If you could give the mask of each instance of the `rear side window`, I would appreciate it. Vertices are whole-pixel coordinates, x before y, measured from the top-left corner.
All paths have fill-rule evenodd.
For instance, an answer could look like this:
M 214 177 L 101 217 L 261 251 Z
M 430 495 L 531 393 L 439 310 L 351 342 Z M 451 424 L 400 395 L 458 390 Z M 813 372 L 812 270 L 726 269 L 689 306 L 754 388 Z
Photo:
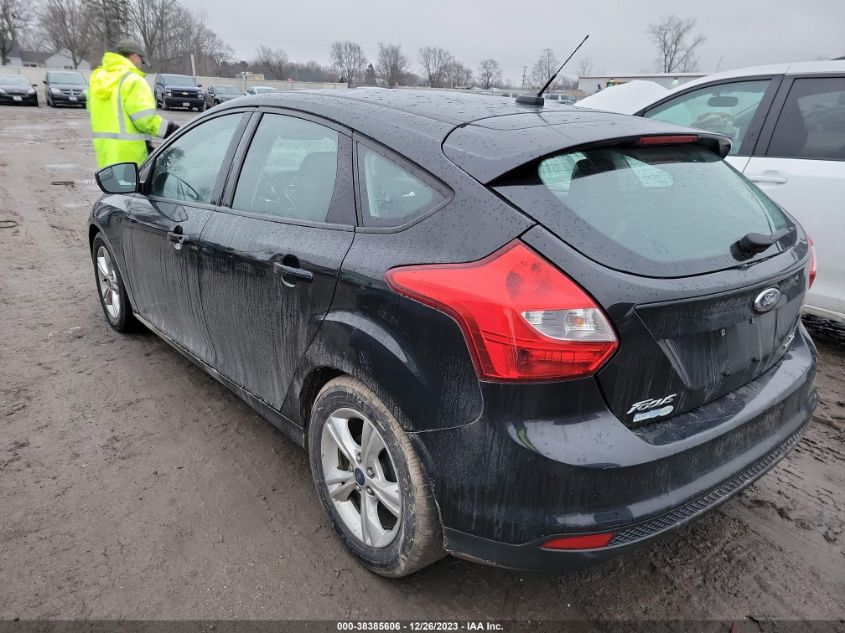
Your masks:
M 338 159 L 338 133 L 320 124 L 284 115 L 264 114 L 248 151 L 240 176 L 232 205 L 235 209 L 283 218 L 326 223 L 335 187 Z
M 710 86 L 681 95 L 646 112 L 645 117 L 683 126 L 696 128 L 729 136 L 732 140 L 731 154 L 739 154 L 742 143 L 768 87 L 770 80 L 759 80 L 721 84 Z
M 446 197 L 433 186 L 414 173 L 390 159 L 360 144 L 358 150 L 363 222 L 364 226 L 383 227 L 400 226 L 444 201 Z
M 543 160 L 497 190 L 574 247 L 593 259 L 613 268 L 647 276 L 675 277 L 699 274 L 736 266 L 742 256 L 735 254 L 734 243 L 749 232 L 770 234 L 791 224 L 786 215 L 760 191 L 715 154 L 698 145 L 633 148 L 605 148 L 559 154 Z M 776 246 L 755 257 L 762 259 L 778 252 Z M 796 240 L 794 231 L 783 243 Z
M 807 78 L 795 80 L 779 117 L 767 152 L 767 156 L 794 158 L 830 160 L 845 160 L 845 78 Z

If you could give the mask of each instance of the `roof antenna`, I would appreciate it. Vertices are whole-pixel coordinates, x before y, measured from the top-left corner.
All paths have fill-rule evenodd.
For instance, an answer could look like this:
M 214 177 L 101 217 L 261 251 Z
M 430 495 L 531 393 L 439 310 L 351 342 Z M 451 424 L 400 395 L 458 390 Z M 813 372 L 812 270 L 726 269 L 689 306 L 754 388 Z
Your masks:
M 552 83 L 560 72 L 589 38 L 589 34 L 588 34 L 561 65 L 558 69 L 549 79 L 543 87 L 539 91 L 536 96 L 522 95 L 516 97 L 516 103 L 522 105 L 529 105 L 542 107 L 544 104 L 543 94 Z

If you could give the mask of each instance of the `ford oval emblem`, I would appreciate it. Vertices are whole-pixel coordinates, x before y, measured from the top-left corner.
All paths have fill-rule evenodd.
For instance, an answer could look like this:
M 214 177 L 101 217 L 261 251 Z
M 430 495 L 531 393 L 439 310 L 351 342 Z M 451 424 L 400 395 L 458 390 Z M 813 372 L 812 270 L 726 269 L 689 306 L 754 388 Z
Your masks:
M 755 311 L 762 313 L 767 312 L 776 306 L 781 296 L 781 291 L 777 288 L 767 288 L 757 295 L 753 304 Z

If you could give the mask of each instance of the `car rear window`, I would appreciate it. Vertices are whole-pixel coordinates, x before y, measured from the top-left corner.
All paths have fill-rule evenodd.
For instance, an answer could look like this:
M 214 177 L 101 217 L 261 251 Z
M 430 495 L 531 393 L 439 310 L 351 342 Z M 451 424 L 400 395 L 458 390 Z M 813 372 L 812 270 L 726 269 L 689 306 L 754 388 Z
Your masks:
M 735 266 L 750 259 L 739 254 L 733 244 L 750 232 L 768 234 L 792 224 L 788 217 L 760 191 L 714 153 L 696 144 L 622 148 L 602 148 L 556 154 L 531 165 L 495 189 L 572 246 L 593 259 L 609 267 L 648 276 L 675 277 L 706 273 Z M 766 258 L 795 243 L 794 233 L 755 258 Z

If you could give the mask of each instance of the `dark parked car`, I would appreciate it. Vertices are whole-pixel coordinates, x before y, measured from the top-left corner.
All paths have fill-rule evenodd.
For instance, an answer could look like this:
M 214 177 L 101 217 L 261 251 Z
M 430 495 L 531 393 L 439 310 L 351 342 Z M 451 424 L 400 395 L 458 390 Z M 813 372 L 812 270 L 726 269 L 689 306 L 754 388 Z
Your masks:
M 30 85 L 25 76 L 14 74 L 0 74 L 0 104 L 16 104 L 38 106 L 38 96 L 34 85 Z
M 727 138 L 650 120 L 558 106 L 526 107 L 498 97 L 360 89 L 266 95 L 224 104 L 180 129 L 139 170 L 131 164 L 108 167 L 97 175 L 105 195 L 91 212 L 89 231 L 97 284 L 107 321 L 121 332 L 138 320 L 204 369 L 307 449 L 317 493 L 340 539 L 368 568 L 387 576 L 404 576 L 448 552 L 473 560 L 522 569 L 570 569 L 603 561 L 694 519 L 760 477 L 799 442 L 815 404 L 816 350 L 798 318 L 801 301 L 816 272 L 807 235 L 795 221 L 722 160 L 730 147 Z
M 235 87 L 230 85 L 212 85 L 207 88 L 205 97 L 206 107 L 212 107 L 226 101 L 242 96 L 241 91 Z
M 156 102 L 156 106 L 166 110 L 173 108 L 195 109 L 199 111 L 205 110 L 206 104 L 201 85 L 192 77 L 184 75 L 170 74 L 158 74 L 154 84 L 154 91 Z
M 45 99 L 48 106 L 55 107 L 60 105 L 85 107 L 87 96 L 87 83 L 82 74 L 76 71 L 50 71 L 45 74 L 44 87 Z

